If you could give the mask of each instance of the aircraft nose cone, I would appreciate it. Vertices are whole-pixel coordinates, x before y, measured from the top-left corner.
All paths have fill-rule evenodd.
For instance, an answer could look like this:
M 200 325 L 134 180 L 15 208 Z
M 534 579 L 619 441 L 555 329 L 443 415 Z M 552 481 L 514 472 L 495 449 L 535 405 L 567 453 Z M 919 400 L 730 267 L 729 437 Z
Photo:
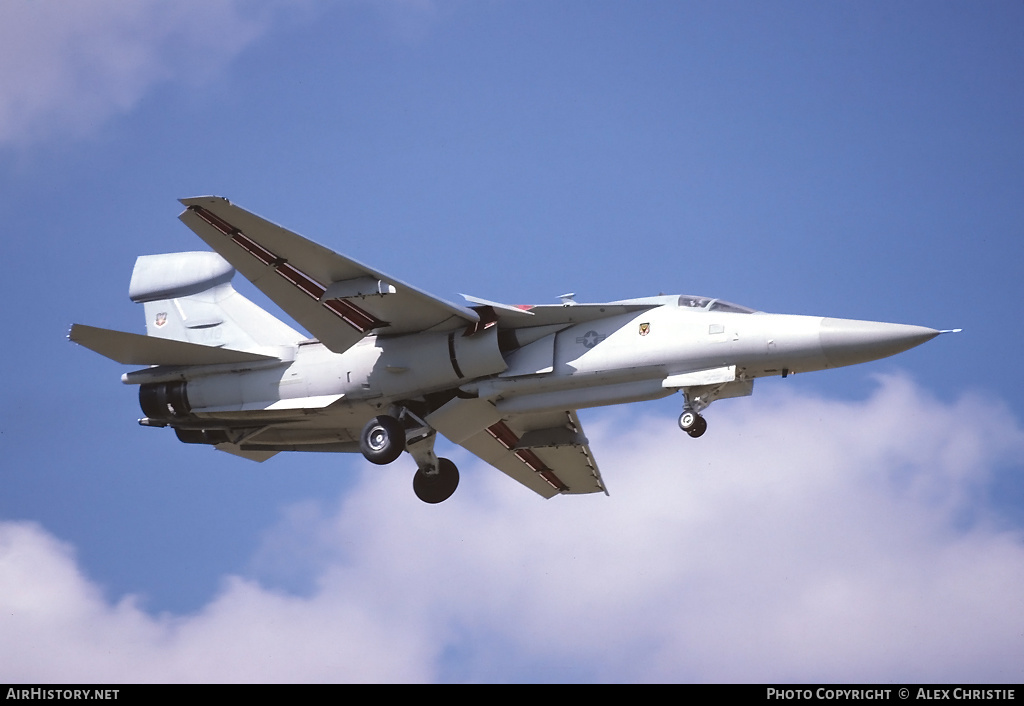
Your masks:
M 838 367 L 865 362 L 891 356 L 917 346 L 939 335 L 939 330 L 918 326 L 845 319 L 823 318 L 820 327 L 820 341 L 822 350 L 830 366 Z

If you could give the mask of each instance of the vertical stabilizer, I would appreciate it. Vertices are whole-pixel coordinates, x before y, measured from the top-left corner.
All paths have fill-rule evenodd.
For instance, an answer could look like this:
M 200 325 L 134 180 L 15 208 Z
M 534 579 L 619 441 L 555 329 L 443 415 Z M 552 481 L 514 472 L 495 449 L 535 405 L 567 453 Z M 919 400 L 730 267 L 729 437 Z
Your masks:
M 138 257 L 134 268 L 129 289 L 130 300 L 144 305 L 147 336 L 245 351 L 260 351 L 269 347 L 292 346 L 305 337 L 237 292 L 230 283 L 235 271 L 229 263 L 214 252 L 184 252 Z

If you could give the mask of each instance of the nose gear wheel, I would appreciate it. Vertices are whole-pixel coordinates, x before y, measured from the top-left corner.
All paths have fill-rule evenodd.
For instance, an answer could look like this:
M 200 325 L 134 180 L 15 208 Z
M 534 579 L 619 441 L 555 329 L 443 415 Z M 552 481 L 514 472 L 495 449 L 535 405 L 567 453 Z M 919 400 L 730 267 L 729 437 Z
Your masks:
M 680 429 L 685 432 L 693 438 L 697 438 L 703 435 L 707 429 L 707 422 L 702 416 L 691 410 L 684 410 L 680 416 L 678 422 Z

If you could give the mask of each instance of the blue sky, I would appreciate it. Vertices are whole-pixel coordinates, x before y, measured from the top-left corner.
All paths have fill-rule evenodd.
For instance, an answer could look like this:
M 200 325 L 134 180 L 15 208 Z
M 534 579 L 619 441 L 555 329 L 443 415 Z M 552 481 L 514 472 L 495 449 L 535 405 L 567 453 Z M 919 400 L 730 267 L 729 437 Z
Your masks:
M 8 373 L 0 409 L 0 679 L 7 681 L 1020 681 L 1024 676 L 1024 430 L 1024 381 L 1019 375 L 1024 213 L 1024 6 L 1017 2 L 403 2 L 33 2 L 0 5 L 0 204 L 6 260 L 3 363 Z M 678 398 L 581 414 L 612 496 L 541 499 L 455 449 L 463 484 L 450 502 L 428 508 L 410 493 L 411 460 L 377 469 L 355 456 L 282 454 L 261 465 L 180 443 L 169 432 L 138 427 L 137 391 L 118 382 L 124 368 L 64 340 L 73 321 L 142 332 L 142 311 L 126 297 L 135 256 L 204 248 L 178 220 L 177 198 L 214 193 L 448 300 L 462 292 L 509 303 L 548 303 L 570 290 L 583 302 L 682 292 L 718 296 L 759 309 L 966 329 L 891 359 L 836 371 L 760 381 L 753 398 L 715 403 L 699 443 L 677 432 Z

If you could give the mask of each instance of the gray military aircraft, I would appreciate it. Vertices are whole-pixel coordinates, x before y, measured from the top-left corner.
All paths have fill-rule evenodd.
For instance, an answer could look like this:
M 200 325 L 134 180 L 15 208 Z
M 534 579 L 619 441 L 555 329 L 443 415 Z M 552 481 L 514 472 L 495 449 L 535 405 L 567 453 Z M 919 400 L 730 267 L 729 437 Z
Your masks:
M 412 483 L 417 497 L 430 504 L 449 498 L 460 482 L 456 465 L 433 452 L 438 432 L 544 497 L 607 491 L 575 410 L 652 399 L 683 392 L 679 428 L 696 439 L 708 428 L 702 413 L 714 400 L 751 395 L 755 378 L 840 367 L 892 356 L 945 332 L 918 326 L 806 316 L 767 314 L 718 299 L 698 296 L 660 296 L 595 304 L 577 303 L 569 293 L 556 305 L 512 306 L 467 296 L 468 306 L 452 304 L 321 246 L 215 196 L 185 199 L 180 219 L 215 251 L 139 256 L 128 288 L 131 300 L 144 306 L 147 336 L 75 324 L 68 338 L 122 364 L 150 366 L 123 375 L 122 382 L 138 385 L 144 426 L 173 428 L 181 442 L 206 445 L 261 462 L 281 451 L 361 452 L 372 464 L 389 464 L 407 450 L 418 466 Z M 230 284 L 236 269 L 316 338 L 308 338 L 237 293 Z

